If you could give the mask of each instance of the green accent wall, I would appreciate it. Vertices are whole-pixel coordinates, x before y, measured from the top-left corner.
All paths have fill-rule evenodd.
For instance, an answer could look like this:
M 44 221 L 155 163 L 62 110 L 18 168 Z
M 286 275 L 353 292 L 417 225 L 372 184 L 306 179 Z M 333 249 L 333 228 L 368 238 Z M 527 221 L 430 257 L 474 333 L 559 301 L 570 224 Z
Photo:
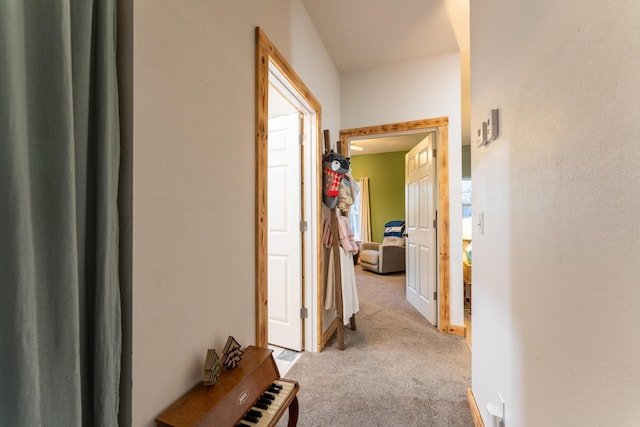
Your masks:
M 356 179 L 364 177 L 369 177 L 371 215 L 372 241 L 382 242 L 385 223 L 392 220 L 405 220 L 405 157 L 406 151 L 398 152 L 351 156 L 352 175 Z

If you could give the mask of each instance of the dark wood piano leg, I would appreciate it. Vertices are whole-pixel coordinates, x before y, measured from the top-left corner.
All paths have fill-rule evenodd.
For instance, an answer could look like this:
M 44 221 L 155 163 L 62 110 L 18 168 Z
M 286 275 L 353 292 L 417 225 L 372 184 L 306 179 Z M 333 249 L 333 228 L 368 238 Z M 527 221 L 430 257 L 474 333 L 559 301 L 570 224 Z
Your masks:
M 296 427 L 297 425 L 298 413 L 299 410 L 298 399 L 296 395 L 289 406 L 289 408 L 288 427 Z

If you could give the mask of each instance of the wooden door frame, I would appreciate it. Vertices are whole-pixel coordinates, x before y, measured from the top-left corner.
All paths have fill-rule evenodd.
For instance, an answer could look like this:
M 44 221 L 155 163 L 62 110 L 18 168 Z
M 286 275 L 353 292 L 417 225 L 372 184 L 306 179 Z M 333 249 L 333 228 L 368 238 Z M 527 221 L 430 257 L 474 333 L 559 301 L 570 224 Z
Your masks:
M 269 62 L 274 64 L 293 87 L 313 110 L 316 116 L 316 136 L 321 135 L 321 106 L 319 102 L 288 63 L 283 56 L 260 28 L 256 26 L 255 33 L 256 50 L 255 67 L 256 89 L 255 94 L 256 114 L 255 118 L 256 170 L 256 179 L 255 246 L 255 292 L 256 346 L 268 347 L 268 272 L 267 268 L 268 222 L 267 214 L 268 210 L 268 184 L 267 180 L 268 168 L 268 143 L 267 139 L 268 127 Z M 317 143 L 315 148 L 318 152 L 315 168 L 316 172 L 316 188 L 313 193 L 316 199 L 317 234 L 315 238 L 317 253 L 321 254 L 321 200 L 320 177 L 321 145 Z M 321 257 L 317 256 L 317 276 L 316 288 L 317 298 L 316 320 L 317 337 L 322 337 L 322 316 L 320 292 L 321 288 L 317 283 L 323 283 L 322 276 Z
M 343 147 L 348 147 L 349 138 L 373 136 L 418 130 L 435 130 L 437 140 L 437 155 L 438 205 L 437 227 L 438 233 L 438 299 L 439 303 L 438 316 L 438 328 L 441 332 L 459 335 L 464 335 L 464 327 L 457 326 L 450 323 L 450 239 L 449 188 L 448 133 L 448 117 L 435 118 L 365 127 L 341 130 L 340 139 Z

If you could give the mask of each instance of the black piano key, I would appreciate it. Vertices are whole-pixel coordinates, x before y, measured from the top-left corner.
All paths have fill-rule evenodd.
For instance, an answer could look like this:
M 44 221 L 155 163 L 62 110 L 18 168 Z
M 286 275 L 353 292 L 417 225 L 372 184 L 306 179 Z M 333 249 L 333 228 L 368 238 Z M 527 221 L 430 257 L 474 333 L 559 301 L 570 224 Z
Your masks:
M 263 393 L 262 398 L 270 400 L 275 400 L 275 396 L 273 394 L 267 393 Z
M 254 416 L 249 415 L 245 415 L 243 418 L 243 420 L 248 421 L 252 423 L 256 424 L 259 422 L 259 418 Z
M 249 410 L 247 414 L 251 416 L 253 416 L 259 418 L 263 416 L 263 414 L 259 411 L 257 411 L 252 409 L 250 410 Z
M 264 402 L 258 401 L 254 406 L 259 408 L 262 409 L 268 409 L 269 405 L 269 404 Z
M 273 400 L 264 399 L 260 398 L 257 403 L 259 403 L 267 406 L 271 405 L 272 401 Z
M 279 394 L 280 392 L 280 390 L 276 388 L 272 387 L 270 387 L 266 390 L 269 392 L 275 394 Z
M 283 386 L 281 384 L 273 383 L 272 383 L 271 387 L 281 390 L 282 390 Z

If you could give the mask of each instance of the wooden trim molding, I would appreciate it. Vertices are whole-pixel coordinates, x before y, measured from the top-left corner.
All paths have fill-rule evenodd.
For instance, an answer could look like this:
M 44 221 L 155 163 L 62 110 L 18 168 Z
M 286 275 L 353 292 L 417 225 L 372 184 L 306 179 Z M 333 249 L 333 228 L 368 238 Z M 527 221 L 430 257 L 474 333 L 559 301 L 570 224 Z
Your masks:
M 467 391 L 468 403 L 474 424 L 475 427 L 484 427 L 484 423 L 480 413 L 473 393 L 471 388 L 468 388 Z
M 439 273 L 439 328 L 441 332 L 450 333 L 450 306 L 451 302 L 450 293 L 450 244 L 449 211 L 449 177 L 448 154 L 448 124 L 438 126 L 437 160 L 438 190 L 438 214 L 437 218 L 438 228 L 439 264 L 438 275 Z
M 437 129 L 443 126 L 448 126 L 448 117 L 438 117 L 440 118 L 435 118 L 412 121 L 387 124 L 366 127 L 341 130 L 340 133 L 340 139 L 344 147 L 348 142 L 349 138 L 376 135 L 415 130 L 430 129 Z
M 333 334 L 337 331 L 338 323 L 338 319 L 337 317 L 333 319 L 333 320 L 327 329 L 322 336 L 322 347 L 324 347 L 328 341 L 332 338 Z
M 439 306 L 438 329 L 444 333 L 460 335 L 464 336 L 464 327 L 450 325 L 450 247 L 449 184 L 448 137 L 448 117 L 443 117 L 420 120 L 341 130 L 340 137 L 343 147 L 347 146 L 350 138 L 357 137 L 380 135 L 415 130 L 433 130 L 437 132 L 437 175 L 439 192 L 438 193 L 438 271 L 439 289 L 438 294 Z
M 268 226 L 267 218 L 268 204 L 267 186 L 268 112 L 269 73 L 269 63 L 274 64 L 310 107 L 314 110 L 316 118 L 316 134 L 318 141 L 321 134 L 321 105 L 283 56 L 260 28 L 256 26 L 255 33 L 256 53 L 255 62 L 255 102 L 256 106 L 255 117 L 256 172 L 255 243 L 255 285 L 256 303 L 255 307 L 256 331 L 256 346 L 268 347 L 268 279 L 267 262 Z M 314 148 L 318 151 L 316 168 L 316 187 L 315 192 L 317 211 L 314 216 L 318 220 L 316 241 L 317 253 L 321 253 L 322 244 L 321 229 L 321 144 L 316 142 Z M 318 352 L 322 348 L 322 287 L 323 279 L 322 260 L 319 255 L 316 260 L 318 273 L 317 290 L 317 320 Z
M 449 325 L 449 327 L 447 331 L 446 332 L 450 334 L 456 335 L 464 337 L 466 336 L 466 327 L 463 325 Z
M 268 312 L 267 287 L 262 285 L 267 282 L 267 246 L 268 240 L 267 217 L 267 135 L 268 113 L 268 81 L 269 51 L 272 46 L 264 34 L 257 27 L 256 32 L 256 58 L 255 62 L 256 86 L 255 94 L 256 98 L 256 122 L 255 126 L 256 134 L 256 210 L 255 214 L 256 222 L 256 250 L 256 269 L 255 273 L 256 287 L 256 304 L 255 308 L 256 328 L 256 346 L 263 347 L 268 347 L 268 322 L 265 316 Z

